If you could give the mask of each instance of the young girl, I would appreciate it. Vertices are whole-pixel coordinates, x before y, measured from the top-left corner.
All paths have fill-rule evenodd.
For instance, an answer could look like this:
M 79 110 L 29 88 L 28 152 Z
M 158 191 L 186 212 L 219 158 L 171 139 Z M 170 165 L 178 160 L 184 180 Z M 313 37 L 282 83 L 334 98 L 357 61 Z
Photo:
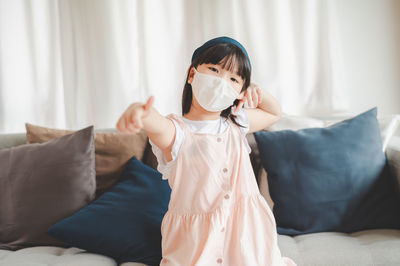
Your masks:
M 269 94 L 254 84 L 250 84 L 251 64 L 245 48 L 237 41 L 228 37 L 218 37 L 205 43 L 194 51 L 184 87 L 182 101 L 182 115 L 170 114 L 165 117 L 159 114 L 152 106 L 155 97 L 150 97 L 146 103 L 132 103 L 117 122 L 118 131 L 135 133 L 144 129 L 148 136 L 154 153 L 159 161 L 158 170 L 163 174 L 162 178 L 167 179 L 172 190 L 168 210 L 165 214 L 161 225 L 162 243 L 162 259 L 160 265 L 187 266 L 191 265 L 270 266 L 297 265 L 290 258 L 282 257 L 277 244 L 277 234 L 274 216 L 265 200 L 259 191 L 249 156 L 250 150 L 245 135 L 265 128 L 279 120 L 281 115 L 281 110 L 276 100 Z M 244 103 L 253 108 L 243 108 Z

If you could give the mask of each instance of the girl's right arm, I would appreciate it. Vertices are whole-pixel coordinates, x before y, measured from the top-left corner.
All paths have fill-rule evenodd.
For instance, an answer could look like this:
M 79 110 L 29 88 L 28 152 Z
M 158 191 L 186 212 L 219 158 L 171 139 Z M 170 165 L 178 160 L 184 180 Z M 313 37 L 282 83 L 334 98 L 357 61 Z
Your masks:
M 138 102 L 131 104 L 118 120 L 116 127 L 120 132 L 127 133 L 138 133 L 142 128 L 150 139 L 150 140 L 162 150 L 168 161 L 172 160 L 171 151 L 175 135 L 175 127 L 172 121 L 158 113 L 156 109 L 152 107 L 154 100 L 154 96 L 151 96 L 145 104 Z

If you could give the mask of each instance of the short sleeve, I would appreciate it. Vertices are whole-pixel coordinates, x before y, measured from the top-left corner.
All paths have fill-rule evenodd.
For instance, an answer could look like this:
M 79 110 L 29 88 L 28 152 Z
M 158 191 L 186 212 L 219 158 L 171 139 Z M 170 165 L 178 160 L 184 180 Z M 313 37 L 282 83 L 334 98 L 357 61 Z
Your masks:
M 245 108 L 241 108 L 238 112 L 234 112 L 234 108 L 236 108 L 236 106 L 233 106 L 231 109 L 231 115 L 232 113 L 235 117 L 236 122 L 245 127 L 239 127 L 240 130 L 245 141 L 248 153 L 251 153 L 251 149 L 249 145 L 247 140 L 246 135 L 249 131 L 249 118 L 247 112 Z
M 149 139 L 149 143 L 151 144 L 152 150 L 157 159 L 158 163 L 157 169 L 162 175 L 162 179 L 166 180 L 167 179 L 168 179 L 171 168 L 174 163 L 180 147 L 182 143 L 184 135 L 181 126 L 173 119 L 171 119 L 175 126 L 176 131 L 175 132 L 175 139 L 171 150 L 172 160 L 168 162 L 167 161 L 164 154 L 160 148 L 156 145 Z
M 234 112 L 234 108 L 237 106 L 233 106 L 231 112 L 232 114 L 236 116 L 235 119 L 236 121 L 244 127 L 240 127 L 240 129 L 245 136 L 248 133 L 249 129 L 249 120 L 248 115 L 246 109 L 242 108 L 237 112 Z

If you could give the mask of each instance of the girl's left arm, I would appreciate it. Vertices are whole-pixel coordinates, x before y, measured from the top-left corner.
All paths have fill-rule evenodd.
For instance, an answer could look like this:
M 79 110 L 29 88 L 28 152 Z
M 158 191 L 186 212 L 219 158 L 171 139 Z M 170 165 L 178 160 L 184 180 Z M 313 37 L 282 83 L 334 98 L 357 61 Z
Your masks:
M 282 114 L 282 110 L 277 100 L 268 92 L 264 89 L 262 89 L 257 85 L 252 82 L 247 90 L 246 90 L 242 99 L 239 103 L 236 110 L 238 110 L 243 106 L 244 102 L 247 102 L 248 106 L 254 108 L 246 108 L 249 120 L 249 129 L 248 133 L 256 132 L 257 131 L 262 130 L 277 122 L 281 118 Z

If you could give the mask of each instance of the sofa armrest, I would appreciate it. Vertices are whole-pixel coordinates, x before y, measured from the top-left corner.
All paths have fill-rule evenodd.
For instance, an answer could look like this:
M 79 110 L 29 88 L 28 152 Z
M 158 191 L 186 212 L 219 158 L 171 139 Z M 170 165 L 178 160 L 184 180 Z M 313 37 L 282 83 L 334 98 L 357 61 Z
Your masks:
M 386 148 L 385 153 L 391 173 L 396 177 L 399 190 L 400 192 L 400 137 L 395 136 L 397 137 L 392 137 Z

